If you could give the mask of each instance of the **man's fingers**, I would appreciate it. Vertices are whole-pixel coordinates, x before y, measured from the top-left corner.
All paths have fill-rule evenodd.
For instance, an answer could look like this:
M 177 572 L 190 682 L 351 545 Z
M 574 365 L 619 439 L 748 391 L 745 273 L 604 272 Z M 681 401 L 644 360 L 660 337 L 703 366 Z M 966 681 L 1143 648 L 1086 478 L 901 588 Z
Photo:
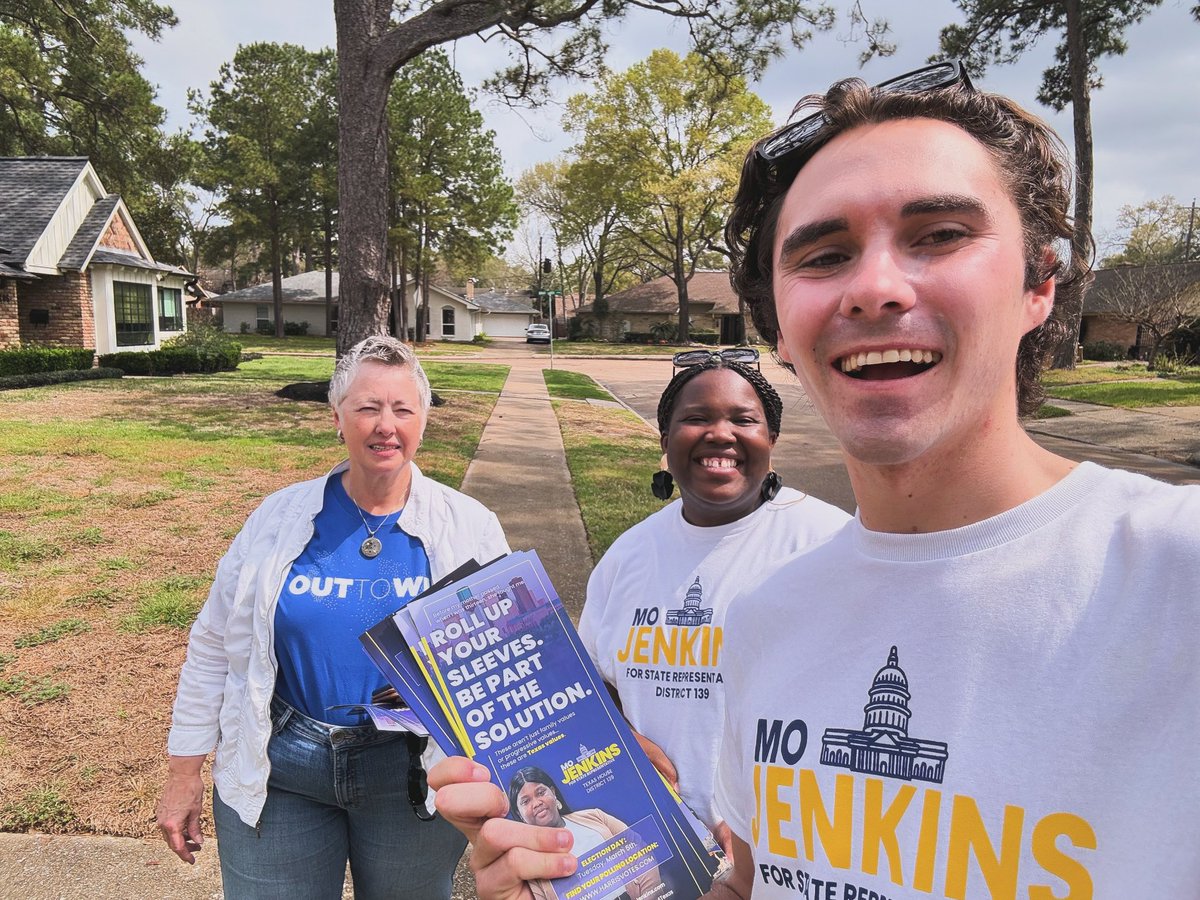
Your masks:
M 577 862 L 569 852 L 572 841 L 571 833 L 564 829 L 535 826 L 506 819 L 493 818 L 484 823 L 478 832 L 471 856 L 471 868 L 478 873 L 488 872 L 489 876 L 503 882 L 562 877 L 575 871 Z
M 439 791 L 448 786 L 461 783 L 477 783 L 490 781 L 490 773 L 487 768 L 463 756 L 452 756 L 444 759 L 437 763 L 428 773 L 428 784 L 433 789 Z

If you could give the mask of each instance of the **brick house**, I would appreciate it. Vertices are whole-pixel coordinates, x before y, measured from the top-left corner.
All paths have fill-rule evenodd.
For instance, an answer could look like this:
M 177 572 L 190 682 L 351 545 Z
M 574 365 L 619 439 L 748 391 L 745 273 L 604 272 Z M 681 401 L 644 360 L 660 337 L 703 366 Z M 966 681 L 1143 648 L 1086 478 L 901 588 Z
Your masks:
M 88 159 L 81 157 L 0 158 L 0 348 L 34 344 L 91 348 L 101 354 L 124 350 L 155 350 L 163 340 L 185 330 L 184 290 L 193 279 L 186 270 L 154 261 L 120 195 L 107 193 Z
M 678 293 L 674 282 L 666 275 L 610 295 L 606 298 L 609 311 L 604 315 L 597 315 L 593 304 L 580 306 L 576 314 L 580 322 L 580 332 L 585 336 L 611 341 L 622 341 L 627 333 L 647 334 L 656 323 L 678 324 L 679 311 Z M 697 270 L 688 283 L 689 326 L 691 332 L 717 332 L 720 344 L 736 344 L 755 336 L 748 310 L 743 318 L 726 270 Z
M 1094 280 L 1084 297 L 1080 335 L 1080 344 L 1107 342 L 1122 346 L 1130 358 L 1143 358 L 1148 349 L 1148 342 L 1137 325 L 1119 319 L 1112 313 L 1121 293 L 1128 290 L 1153 291 L 1157 285 L 1178 281 L 1193 284 L 1193 291 L 1200 289 L 1200 262 L 1146 266 L 1124 266 L 1096 270 Z M 1196 313 L 1200 316 L 1200 302 Z

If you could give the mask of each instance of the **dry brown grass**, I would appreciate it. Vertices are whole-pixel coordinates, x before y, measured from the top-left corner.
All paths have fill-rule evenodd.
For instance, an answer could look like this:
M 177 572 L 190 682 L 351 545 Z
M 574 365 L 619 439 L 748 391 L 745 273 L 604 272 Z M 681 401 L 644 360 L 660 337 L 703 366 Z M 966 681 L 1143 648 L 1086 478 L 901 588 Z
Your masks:
M 187 628 L 154 622 L 163 609 L 191 620 L 220 557 L 249 512 L 271 491 L 323 472 L 340 458 L 326 406 L 281 401 L 272 394 L 277 385 L 220 385 L 201 380 L 170 379 L 74 385 L 0 394 L 0 828 L 142 836 L 152 834 L 154 808 L 165 772 L 165 741 L 177 676 L 184 657 Z M 450 394 L 446 406 L 434 410 L 419 463 L 428 474 L 457 485 L 495 401 L 494 395 Z M 83 620 L 87 629 L 28 647 L 30 636 L 67 620 Z M 147 599 L 160 600 L 157 613 L 147 613 Z

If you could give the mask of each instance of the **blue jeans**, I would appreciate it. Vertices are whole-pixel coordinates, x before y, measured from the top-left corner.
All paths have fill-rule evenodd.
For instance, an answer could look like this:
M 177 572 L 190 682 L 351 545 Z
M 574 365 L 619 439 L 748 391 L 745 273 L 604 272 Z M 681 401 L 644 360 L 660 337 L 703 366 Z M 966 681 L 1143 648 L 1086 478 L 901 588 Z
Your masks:
M 267 749 L 271 765 L 266 802 L 257 828 L 245 824 L 213 791 L 214 818 L 225 896 L 231 900 L 340 900 L 346 865 L 350 863 L 356 900 L 431 900 L 450 897 L 454 869 L 465 847 L 465 838 L 441 819 L 419 821 L 408 798 L 409 750 L 403 734 L 376 731 L 373 726 L 335 727 L 313 720 L 276 699 L 272 705 L 273 734 Z

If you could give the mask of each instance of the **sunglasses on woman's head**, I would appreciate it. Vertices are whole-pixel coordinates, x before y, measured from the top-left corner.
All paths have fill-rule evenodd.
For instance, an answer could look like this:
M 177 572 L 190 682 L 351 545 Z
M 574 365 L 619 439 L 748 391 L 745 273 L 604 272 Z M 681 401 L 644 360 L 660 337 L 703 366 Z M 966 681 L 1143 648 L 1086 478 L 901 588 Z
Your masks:
M 760 178 L 771 184 L 779 181 L 784 162 L 807 148 L 828 122 L 822 112 L 817 112 L 796 122 L 784 126 L 774 135 L 755 148 L 754 156 Z M 960 84 L 969 90 L 974 90 L 969 76 L 959 60 L 947 60 L 917 69 L 875 85 L 874 90 L 903 93 L 919 93 L 949 87 Z
M 728 362 L 759 366 L 759 353 L 756 349 L 747 347 L 707 350 L 703 349 L 684 351 L 674 354 L 672 361 L 674 367 L 683 368 L 704 365 L 711 360 L 718 359 Z

